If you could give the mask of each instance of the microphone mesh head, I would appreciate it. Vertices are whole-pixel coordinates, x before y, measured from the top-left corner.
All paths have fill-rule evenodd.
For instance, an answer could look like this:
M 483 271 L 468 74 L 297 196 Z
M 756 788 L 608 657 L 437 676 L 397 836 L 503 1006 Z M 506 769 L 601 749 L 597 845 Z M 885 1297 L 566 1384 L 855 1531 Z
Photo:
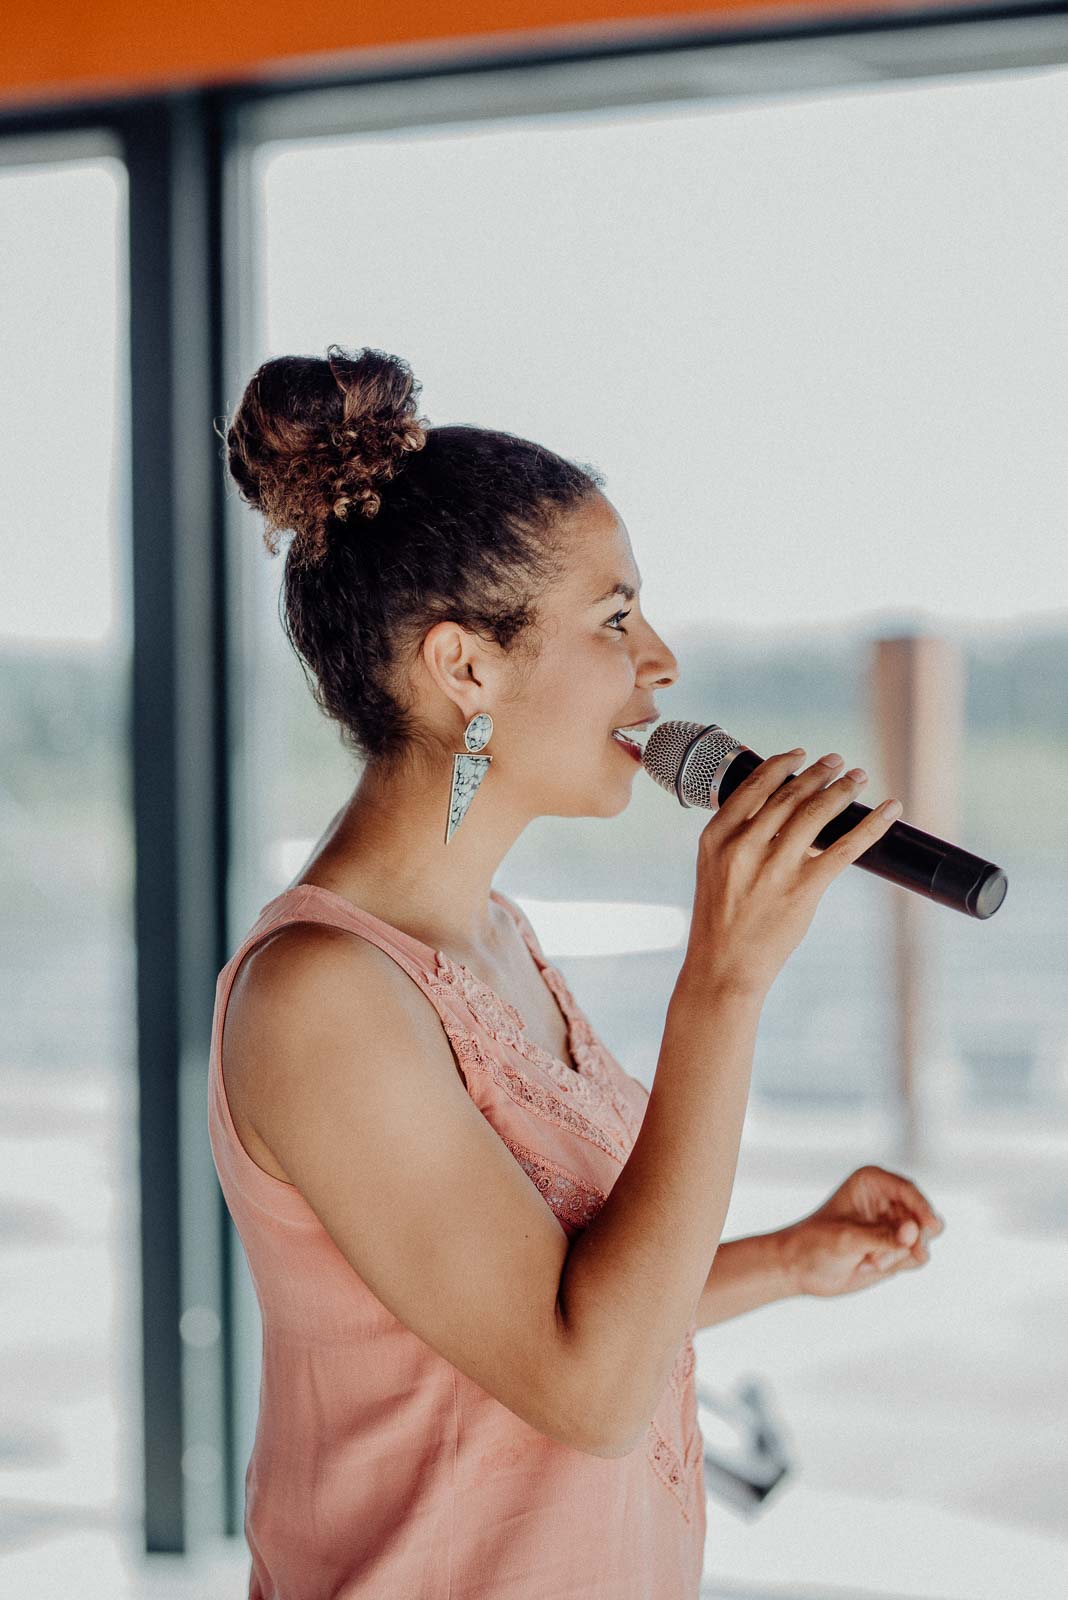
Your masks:
M 718 784 L 730 759 L 743 745 L 717 725 L 704 725 L 689 721 L 671 720 L 657 724 L 649 735 L 642 753 L 642 764 L 647 773 L 665 790 L 675 795 L 683 806 L 716 810 L 718 805 Z

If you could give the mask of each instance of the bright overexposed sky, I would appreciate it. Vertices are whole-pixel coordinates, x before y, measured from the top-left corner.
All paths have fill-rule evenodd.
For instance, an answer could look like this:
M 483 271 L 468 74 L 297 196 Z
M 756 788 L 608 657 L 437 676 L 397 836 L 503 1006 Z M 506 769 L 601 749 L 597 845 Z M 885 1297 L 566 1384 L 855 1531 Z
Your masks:
M 995 626 L 1068 620 L 1068 271 L 1068 69 L 1054 68 L 838 90 L 780 99 L 618 110 L 264 145 L 256 163 L 264 298 L 248 371 L 268 355 L 370 345 L 404 356 L 422 384 L 420 410 L 434 422 L 472 422 L 522 433 L 607 473 L 606 491 L 628 525 L 652 621 L 775 629 L 882 618 Z M 116 163 L 84 160 L 66 167 L 0 170 L 3 470 L 8 512 L 0 636 L 101 638 L 124 620 L 122 438 L 113 437 L 125 374 L 124 185 Z

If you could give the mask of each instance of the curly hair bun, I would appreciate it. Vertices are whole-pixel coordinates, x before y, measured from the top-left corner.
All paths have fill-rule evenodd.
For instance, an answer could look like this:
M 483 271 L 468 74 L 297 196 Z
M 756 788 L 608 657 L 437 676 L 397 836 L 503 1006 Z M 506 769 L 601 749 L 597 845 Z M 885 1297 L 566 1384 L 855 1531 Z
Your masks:
M 347 521 L 355 508 L 364 518 L 372 518 L 381 510 L 381 488 L 395 476 L 408 453 L 424 448 L 430 419 L 415 416 L 420 389 L 406 361 L 376 349 L 364 348 L 352 354 L 331 343 L 325 357 L 283 356 L 264 362 L 251 377 L 226 433 L 229 469 L 247 503 L 263 513 L 267 548 L 277 554 L 277 533 L 292 529 L 299 539 L 298 556 L 302 563 L 315 564 L 325 555 L 330 520 Z

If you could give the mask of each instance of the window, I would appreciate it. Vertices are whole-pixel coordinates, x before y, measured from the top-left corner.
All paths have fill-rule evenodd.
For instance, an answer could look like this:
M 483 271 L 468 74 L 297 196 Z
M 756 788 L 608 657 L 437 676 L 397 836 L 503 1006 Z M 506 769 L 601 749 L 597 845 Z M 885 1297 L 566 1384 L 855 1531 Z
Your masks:
M 127 214 L 126 171 L 108 135 L 90 132 L 0 144 L 0 236 L 18 243 L 0 256 L 0 332 L 4 378 L 0 391 L 0 449 L 5 496 L 3 581 L 0 585 L 0 801 L 5 849 L 0 854 L 0 927 L 5 975 L 0 1133 L 0 1249 L 4 1274 L 3 1493 L 12 1548 L 4 1561 L 8 1579 L 29 1578 L 41 1528 L 68 1538 L 88 1522 L 132 1523 L 141 1508 L 137 1446 L 139 1316 L 138 1151 L 132 838 L 126 722 L 131 639 L 127 585 L 128 532 L 125 261 Z
M 680 684 L 659 698 L 663 715 L 717 720 L 763 755 L 796 741 L 867 766 L 871 804 L 884 795 L 864 678 L 874 641 L 887 633 L 938 632 L 958 640 L 967 673 L 958 841 L 1007 867 L 1006 910 L 987 925 L 928 908 L 942 968 L 927 1088 L 949 1102 L 929 1171 L 910 1170 L 949 1223 L 925 1270 L 836 1303 L 793 1300 L 699 1335 L 699 1371 L 717 1388 L 756 1370 L 771 1384 L 805 1470 L 752 1525 L 710 1511 L 709 1579 L 858 1587 L 976 1598 L 1026 1569 L 1032 1600 L 1056 1594 L 1065 1526 L 1053 1455 L 1065 1426 L 1048 1380 L 1066 1264 L 1061 1169 L 1066 1134 L 1064 829 L 1045 800 L 1068 780 L 1064 543 L 1067 297 L 1063 265 L 1068 74 L 1063 67 L 918 76 L 900 39 L 886 49 L 901 82 L 861 68 L 857 41 L 804 55 L 792 81 L 772 47 L 735 51 L 557 68 L 282 98 L 245 116 L 246 271 L 255 288 L 232 388 L 268 354 L 370 344 L 405 356 L 423 386 L 420 408 L 434 420 L 507 427 L 602 468 L 642 565 L 645 609 L 680 657 Z M 764 1008 L 749 1118 L 726 1236 L 772 1229 L 806 1213 L 857 1164 L 897 1166 L 886 884 L 854 871 L 835 886 Z M 531 906 L 548 952 L 623 1065 L 649 1084 L 680 951 L 649 935 L 689 909 L 699 811 L 682 815 L 640 778 L 629 810 L 611 821 L 541 818 L 510 853 L 501 885 Z M 237 778 L 235 925 L 243 927 L 294 874 L 357 778 L 289 653 L 276 614 L 282 560 L 268 561 L 255 518 L 235 508 L 231 532 L 243 586 L 236 659 L 244 728 Z M 553 901 L 656 905 L 623 952 L 587 913 L 585 943 L 567 945 Z M 259 1349 L 245 1341 L 251 1394 Z

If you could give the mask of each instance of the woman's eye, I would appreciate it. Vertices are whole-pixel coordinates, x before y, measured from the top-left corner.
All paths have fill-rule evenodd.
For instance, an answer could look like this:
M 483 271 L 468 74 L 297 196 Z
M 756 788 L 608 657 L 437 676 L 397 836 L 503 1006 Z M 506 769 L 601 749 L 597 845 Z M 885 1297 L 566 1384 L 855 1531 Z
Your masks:
M 628 630 L 621 626 L 615 627 L 617 619 L 624 618 L 630 615 L 630 610 L 621 610 L 615 614 L 612 618 L 608 619 L 605 625 L 622 634 L 627 634 Z

